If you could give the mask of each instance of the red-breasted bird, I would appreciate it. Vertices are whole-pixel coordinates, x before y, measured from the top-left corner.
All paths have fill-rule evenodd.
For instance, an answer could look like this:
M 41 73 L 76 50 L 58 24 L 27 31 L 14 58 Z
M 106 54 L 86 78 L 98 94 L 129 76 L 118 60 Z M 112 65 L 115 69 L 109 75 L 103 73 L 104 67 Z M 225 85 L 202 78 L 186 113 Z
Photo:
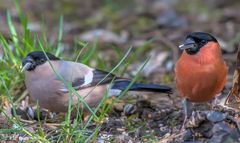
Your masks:
M 201 32 L 193 32 L 188 35 L 183 43 L 178 47 L 182 50 L 184 50 L 181 56 L 177 62 L 175 66 L 175 72 L 176 86 L 179 93 L 183 99 L 183 105 L 185 114 L 185 118 L 184 123 L 188 117 L 189 113 L 189 101 L 196 102 L 204 102 L 212 100 L 217 94 L 221 92 L 224 87 L 226 81 L 227 75 L 227 68 L 226 64 L 223 59 L 219 43 L 213 36 L 207 33 Z
M 122 78 L 101 70 L 95 69 L 83 64 L 75 62 L 61 60 L 50 53 L 46 53 L 47 57 L 45 56 L 44 52 L 40 51 L 30 52 L 23 60 L 22 63 L 23 70 L 25 73 L 25 83 L 28 91 L 33 98 L 39 103 L 40 107 L 48 109 L 55 112 L 66 112 L 68 108 L 70 97 L 69 93 L 70 93 L 69 89 L 64 83 L 60 76 L 75 89 L 77 93 L 81 96 L 88 105 L 93 108 L 99 104 L 103 97 L 105 92 L 108 92 L 108 96 L 117 96 L 124 90 L 128 87 L 131 82 L 130 79 Z M 171 93 L 172 89 L 168 86 L 153 84 L 133 83 L 129 89 L 129 91 L 146 91 L 150 92 Z M 73 95 L 73 105 L 77 105 L 78 101 L 78 97 L 75 92 Z M 47 56 L 49 59 L 48 61 Z

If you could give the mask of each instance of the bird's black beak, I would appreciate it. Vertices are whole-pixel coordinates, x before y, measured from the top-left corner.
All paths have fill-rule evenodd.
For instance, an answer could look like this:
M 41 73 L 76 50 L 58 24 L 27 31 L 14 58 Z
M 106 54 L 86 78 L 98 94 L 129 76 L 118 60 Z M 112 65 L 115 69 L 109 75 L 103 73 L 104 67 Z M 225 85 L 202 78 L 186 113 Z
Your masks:
M 192 38 L 188 38 L 182 43 L 184 44 L 179 45 L 178 48 L 182 50 L 195 49 L 197 45 L 193 39 Z
M 34 61 L 30 56 L 27 56 L 22 62 L 22 67 L 21 72 L 28 70 L 29 70 L 32 65 Z

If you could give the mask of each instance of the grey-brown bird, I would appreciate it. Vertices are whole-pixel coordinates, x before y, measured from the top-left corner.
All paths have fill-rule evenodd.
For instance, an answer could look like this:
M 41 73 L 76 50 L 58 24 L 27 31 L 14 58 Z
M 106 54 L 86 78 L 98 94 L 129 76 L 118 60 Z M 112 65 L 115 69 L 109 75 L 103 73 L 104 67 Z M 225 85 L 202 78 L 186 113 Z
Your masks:
M 69 89 L 65 83 L 69 83 L 84 100 L 90 107 L 94 108 L 99 104 L 103 97 L 106 91 L 108 94 L 108 96 L 117 96 L 130 85 L 131 81 L 130 79 L 122 78 L 101 70 L 95 69 L 83 64 L 75 62 L 62 60 L 49 53 L 46 53 L 47 57 L 45 56 L 44 52 L 40 51 L 35 51 L 30 53 L 23 59 L 22 64 L 22 69 L 25 73 L 25 83 L 28 91 L 33 98 L 39 103 L 40 107 L 48 109 L 55 112 L 67 112 L 69 102 L 70 98 L 70 93 Z M 146 91 L 150 92 L 171 93 L 172 91 L 171 87 L 167 86 L 154 84 L 133 83 L 129 89 L 129 91 Z M 77 105 L 78 101 L 78 96 L 75 94 L 73 94 L 73 105 Z

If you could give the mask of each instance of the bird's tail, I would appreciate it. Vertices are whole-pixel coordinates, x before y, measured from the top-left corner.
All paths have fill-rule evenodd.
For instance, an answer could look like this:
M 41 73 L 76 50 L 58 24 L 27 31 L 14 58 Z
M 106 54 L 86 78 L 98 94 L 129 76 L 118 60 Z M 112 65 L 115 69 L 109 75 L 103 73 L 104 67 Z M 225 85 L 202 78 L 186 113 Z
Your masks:
M 168 93 L 172 93 L 172 88 L 168 86 L 164 85 L 152 84 L 136 83 L 134 83 L 130 86 L 129 91 L 146 91 L 153 92 Z M 113 89 L 119 90 L 123 91 L 124 90 L 130 85 L 131 81 L 125 80 L 123 81 L 115 81 L 112 87 L 110 88 Z

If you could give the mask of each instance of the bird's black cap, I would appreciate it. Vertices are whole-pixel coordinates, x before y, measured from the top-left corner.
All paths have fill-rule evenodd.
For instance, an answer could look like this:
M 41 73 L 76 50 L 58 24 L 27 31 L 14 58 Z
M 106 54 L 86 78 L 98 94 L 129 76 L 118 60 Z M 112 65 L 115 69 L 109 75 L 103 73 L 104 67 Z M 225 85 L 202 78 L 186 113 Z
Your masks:
M 28 54 L 27 55 L 22 61 L 22 68 L 23 66 L 22 71 L 28 70 L 26 71 L 29 71 L 34 70 L 37 66 L 42 64 L 46 62 L 48 59 L 51 60 L 61 60 L 55 56 L 51 54 L 46 52 L 45 54 L 43 51 L 33 51 L 35 52 L 31 52 Z
M 183 44 L 180 45 L 179 48 L 186 51 L 188 54 L 193 55 L 197 53 L 200 49 L 201 48 L 205 46 L 208 42 L 216 42 L 216 43 L 218 42 L 215 37 L 208 33 L 202 32 L 193 32 L 189 34 L 188 34 L 185 39 L 183 43 Z

